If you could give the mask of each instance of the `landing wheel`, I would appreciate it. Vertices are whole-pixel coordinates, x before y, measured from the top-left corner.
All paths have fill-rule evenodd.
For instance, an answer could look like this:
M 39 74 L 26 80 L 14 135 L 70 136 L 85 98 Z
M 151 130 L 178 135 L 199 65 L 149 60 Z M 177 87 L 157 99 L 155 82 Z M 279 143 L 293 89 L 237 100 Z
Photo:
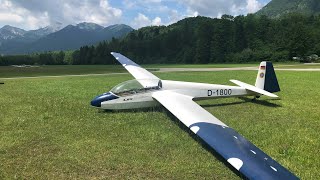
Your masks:
M 254 101 L 255 101 L 260 98 L 260 96 L 256 96 L 251 100 Z

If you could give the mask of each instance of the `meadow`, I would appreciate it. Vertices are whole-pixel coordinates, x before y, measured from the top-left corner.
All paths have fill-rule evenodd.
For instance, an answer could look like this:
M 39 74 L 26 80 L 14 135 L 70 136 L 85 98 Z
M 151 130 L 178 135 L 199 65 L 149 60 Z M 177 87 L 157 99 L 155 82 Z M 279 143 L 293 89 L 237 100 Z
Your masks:
M 127 71 L 121 66 L 117 65 L 51 65 L 47 66 L 43 65 L 42 66 L 26 67 L 2 66 L 0 66 L 0 78 L 16 77 L 20 77 L 22 76 L 26 77 L 43 76 L 70 75 L 96 74 L 115 73 L 122 73 Z M 222 68 L 245 67 L 257 67 L 260 63 L 249 63 L 245 64 L 155 64 L 143 65 L 143 67 L 151 70 L 152 71 L 156 71 L 160 68 Z M 280 67 L 290 65 L 290 66 L 295 65 L 294 67 L 301 66 L 306 67 L 310 66 L 307 66 L 295 63 L 277 63 L 274 65 Z M 320 68 L 316 65 L 312 65 L 311 67 L 315 67 Z
M 89 66 L 81 65 L 51 65 L 49 66 L 44 66 L 24 67 L 4 66 L 0 66 L 0 77 L 19 77 L 24 76 L 22 77 L 43 76 L 65 75 L 71 75 L 90 74 L 117 73 L 121 72 L 125 72 L 125 69 L 120 66 L 116 65 L 87 65 Z
M 90 106 L 90 100 L 121 82 L 133 78 L 128 74 L 115 74 L 102 76 L 42 78 L 30 79 L 12 79 L 0 80 L 6 83 L 0 86 L 0 179 L 179 179 L 242 179 L 219 158 L 206 148 L 166 110 L 160 107 L 146 110 L 124 111 L 118 111 L 112 112 L 99 110 Z M 300 72 L 278 71 L 277 75 L 282 91 L 278 93 L 280 100 L 270 100 L 264 97 L 257 101 L 253 102 L 248 98 L 234 98 L 209 100 L 197 102 L 208 111 L 241 134 L 254 144 L 302 179 L 316 179 L 320 177 L 319 167 L 320 157 L 320 117 L 319 104 L 320 100 L 319 85 L 320 72 Z M 229 79 L 237 79 L 254 85 L 256 71 L 226 71 L 224 72 L 189 72 L 155 73 L 159 78 L 196 82 L 230 84 Z M 111 67 L 109 72 L 115 72 Z

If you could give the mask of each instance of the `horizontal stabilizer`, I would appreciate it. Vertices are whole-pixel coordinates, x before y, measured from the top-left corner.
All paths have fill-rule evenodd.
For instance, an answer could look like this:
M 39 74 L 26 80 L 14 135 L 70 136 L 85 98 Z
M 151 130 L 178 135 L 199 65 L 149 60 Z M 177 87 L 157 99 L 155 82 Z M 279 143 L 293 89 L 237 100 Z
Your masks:
M 278 98 L 278 96 L 274 94 L 264 90 L 251 85 L 245 83 L 237 80 L 229 80 L 235 84 L 240 86 L 248 90 L 262 95 L 266 95 L 266 96 L 274 98 Z

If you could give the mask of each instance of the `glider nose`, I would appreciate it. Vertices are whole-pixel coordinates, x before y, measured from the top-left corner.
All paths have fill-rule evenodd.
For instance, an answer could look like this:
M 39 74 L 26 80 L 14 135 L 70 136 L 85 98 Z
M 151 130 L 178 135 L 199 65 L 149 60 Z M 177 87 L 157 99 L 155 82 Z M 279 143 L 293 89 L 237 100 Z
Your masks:
M 101 107 L 101 102 L 103 101 L 101 101 L 97 98 L 93 99 L 91 102 L 91 106 L 97 107 Z
M 101 107 L 101 103 L 105 101 L 107 101 L 119 98 L 120 97 L 115 96 L 113 93 L 107 92 L 109 93 L 105 93 L 94 98 L 91 102 L 91 106 L 97 107 Z

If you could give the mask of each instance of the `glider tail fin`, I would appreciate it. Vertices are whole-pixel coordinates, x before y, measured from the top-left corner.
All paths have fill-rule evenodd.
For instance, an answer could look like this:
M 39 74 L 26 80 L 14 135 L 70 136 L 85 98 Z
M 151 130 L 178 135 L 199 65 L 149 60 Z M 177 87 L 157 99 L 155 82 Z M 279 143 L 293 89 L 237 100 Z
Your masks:
M 276 75 L 273 67 L 272 62 L 264 61 L 260 63 L 260 64 L 257 76 L 255 86 L 260 89 L 267 91 L 271 93 L 280 91 L 280 89 Z
M 256 81 L 255 86 L 253 86 L 237 80 L 229 80 L 232 82 L 258 95 L 255 97 L 260 97 L 260 95 L 265 95 L 274 98 L 278 98 L 278 96 L 272 93 L 275 92 L 279 92 L 280 88 L 277 79 L 272 63 L 264 61 L 260 63 L 260 64 Z

